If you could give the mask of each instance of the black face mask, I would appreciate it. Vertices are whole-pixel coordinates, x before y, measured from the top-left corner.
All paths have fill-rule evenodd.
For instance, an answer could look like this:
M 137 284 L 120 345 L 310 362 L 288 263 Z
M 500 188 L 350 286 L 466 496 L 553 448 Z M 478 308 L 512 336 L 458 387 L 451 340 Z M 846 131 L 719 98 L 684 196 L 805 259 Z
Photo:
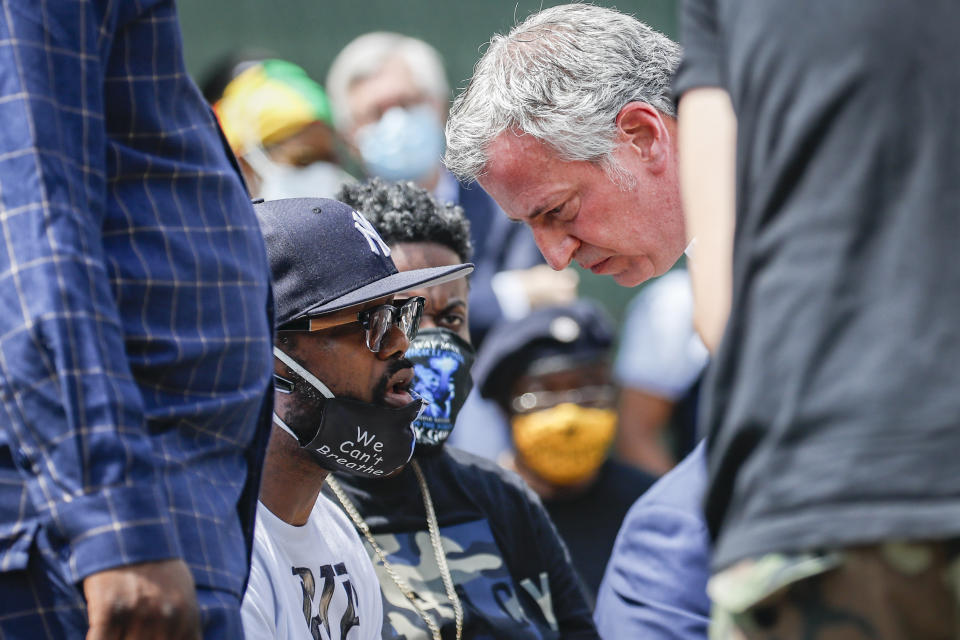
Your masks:
M 411 424 L 421 411 L 424 403 L 420 396 L 411 391 L 413 401 L 402 407 L 397 408 L 367 403 L 352 399 L 335 397 L 321 381 L 276 346 L 273 353 L 304 382 L 325 396 L 317 417 L 311 416 L 309 425 L 288 425 L 274 413 L 274 422 L 297 440 L 300 447 L 309 451 L 320 466 L 335 472 L 342 472 L 363 477 L 384 477 L 407 464 L 412 456 L 415 442 Z M 294 392 L 295 386 L 281 379 L 277 388 L 286 393 Z M 287 388 L 280 387 L 285 383 Z
M 414 363 L 415 376 L 413 389 L 430 403 L 413 423 L 418 454 L 438 450 L 450 435 L 458 414 L 473 386 L 470 370 L 475 358 L 475 349 L 457 334 L 447 329 L 431 328 L 420 331 L 407 350 L 406 357 Z

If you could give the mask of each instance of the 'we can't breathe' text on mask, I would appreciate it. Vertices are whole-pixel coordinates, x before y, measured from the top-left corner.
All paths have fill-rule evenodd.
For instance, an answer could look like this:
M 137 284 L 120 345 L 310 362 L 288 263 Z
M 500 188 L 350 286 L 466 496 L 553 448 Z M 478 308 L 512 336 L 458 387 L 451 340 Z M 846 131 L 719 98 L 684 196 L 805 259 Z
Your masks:
M 275 413 L 272 421 L 297 440 L 300 447 L 308 450 L 320 466 L 330 470 L 365 477 L 381 477 L 386 476 L 407 464 L 412 456 L 414 447 L 414 436 L 411 424 L 421 412 L 424 405 L 423 399 L 411 391 L 413 401 L 402 407 L 394 408 L 336 396 L 315 376 L 276 346 L 273 354 L 292 370 L 296 376 L 318 391 L 325 398 L 317 416 L 309 416 L 309 424 L 288 424 Z

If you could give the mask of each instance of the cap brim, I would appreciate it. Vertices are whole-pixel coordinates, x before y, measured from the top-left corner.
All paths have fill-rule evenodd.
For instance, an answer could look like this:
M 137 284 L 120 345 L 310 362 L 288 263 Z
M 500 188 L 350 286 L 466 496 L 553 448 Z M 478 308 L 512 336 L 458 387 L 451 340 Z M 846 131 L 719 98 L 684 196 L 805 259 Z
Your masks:
M 435 267 L 399 272 L 364 286 L 335 299 L 309 309 L 297 317 L 323 315 L 391 295 L 412 289 L 437 285 L 467 276 L 474 270 L 474 265 L 469 263 L 449 266 Z

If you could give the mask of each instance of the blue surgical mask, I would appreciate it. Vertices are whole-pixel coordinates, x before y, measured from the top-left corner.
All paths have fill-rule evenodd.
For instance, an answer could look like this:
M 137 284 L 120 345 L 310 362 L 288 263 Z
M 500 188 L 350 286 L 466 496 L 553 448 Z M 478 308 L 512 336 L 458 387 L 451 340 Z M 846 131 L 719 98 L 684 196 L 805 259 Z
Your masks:
M 369 173 L 387 180 L 407 180 L 416 181 L 426 177 L 439 166 L 444 149 L 444 132 L 435 110 L 425 103 L 408 108 L 394 107 L 386 111 L 378 122 L 362 127 L 357 133 L 358 148 Z

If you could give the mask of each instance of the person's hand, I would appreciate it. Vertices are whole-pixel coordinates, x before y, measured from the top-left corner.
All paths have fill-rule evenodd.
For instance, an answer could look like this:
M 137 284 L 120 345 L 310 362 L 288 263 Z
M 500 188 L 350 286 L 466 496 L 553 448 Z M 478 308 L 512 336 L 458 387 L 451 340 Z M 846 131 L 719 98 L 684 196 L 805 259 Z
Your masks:
M 85 640 L 201 640 L 200 622 L 193 577 L 184 561 L 176 559 L 124 566 L 92 574 L 83 580 L 83 590 L 87 603 L 89 630 Z
M 576 299 L 579 277 L 575 270 L 569 268 L 559 271 L 555 271 L 547 265 L 538 265 L 530 268 L 513 272 L 520 281 L 527 296 L 531 310 L 549 306 L 555 306 L 569 303 Z

